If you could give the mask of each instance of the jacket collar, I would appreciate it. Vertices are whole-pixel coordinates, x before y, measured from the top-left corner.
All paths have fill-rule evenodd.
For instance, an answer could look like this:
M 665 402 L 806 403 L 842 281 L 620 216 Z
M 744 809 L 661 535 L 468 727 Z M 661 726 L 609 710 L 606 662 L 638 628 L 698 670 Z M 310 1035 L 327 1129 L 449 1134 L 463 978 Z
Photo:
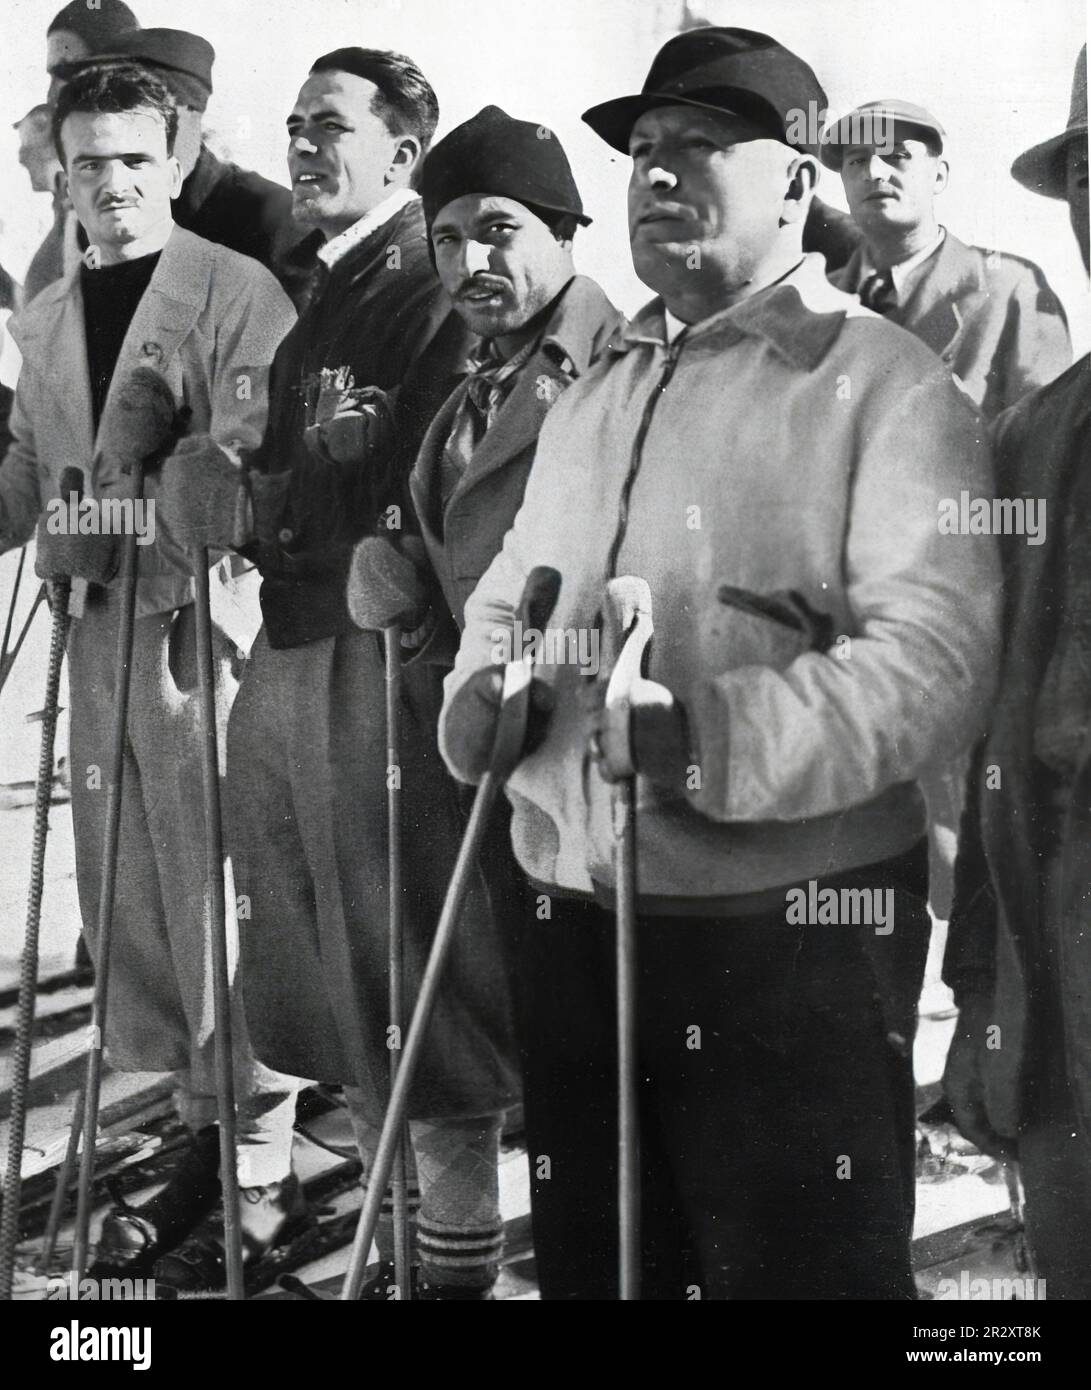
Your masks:
M 141 362 L 163 372 L 207 304 L 214 249 L 210 243 L 174 226 L 124 338 L 103 412 L 103 419 L 111 408 L 120 382 Z M 49 378 L 82 457 L 89 457 L 93 450 L 91 405 L 79 263 L 33 302 L 19 338 L 28 348 L 36 341 L 48 346 Z
M 818 366 L 838 336 L 847 313 L 845 297 L 826 280 L 824 259 L 819 253 L 807 253 L 787 275 L 748 298 L 690 326 L 681 341 L 686 344 L 713 343 L 719 348 L 724 331 L 743 337 L 760 337 L 791 363 L 808 372 Z M 640 342 L 666 346 L 665 306 L 658 296 L 638 313 L 619 344 L 611 345 L 614 351 L 625 352 Z
M 971 295 L 988 292 L 982 256 L 948 232 L 936 254 L 923 268 L 904 303 L 890 316 L 894 322 L 908 328 L 940 356 L 950 352 L 951 344 L 962 328 L 964 314 L 957 306 Z
M 346 255 L 393 219 L 408 205 L 419 200 L 419 194 L 411 189 L 403 188 L 397 190 L 340 234 L 324 243 L 316 252 L 318 259 L 331 269 Z

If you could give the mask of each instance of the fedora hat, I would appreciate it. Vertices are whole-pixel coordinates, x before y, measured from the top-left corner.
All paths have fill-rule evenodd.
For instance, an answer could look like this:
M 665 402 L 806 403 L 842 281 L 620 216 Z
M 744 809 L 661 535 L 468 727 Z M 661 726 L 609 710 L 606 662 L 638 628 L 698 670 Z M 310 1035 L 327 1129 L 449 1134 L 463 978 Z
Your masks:
M 1087 49 L 1085 44 L 1077 59 L 1072 88 L 1068 125 L 1062 133 L 1025 151 L 1012 163 L 1011 172 L 1016 181 L 1031 191 L 1049 197 L 1064 199 L 1067 192 L 1067 151 L 1069 143 L 1075 139 L 1087 140 L 1088 124 L 1087 89 Z
M 669 40 L 657 53 L 640 93 L 613 99 L 585 110 L 582 119 L 612 147 L 626 154 L 632 126 L 643 113 L 658 106 L 681 104 L 750 118 L 773 138 L 817 156 L 818 145 L 789 138 L 789 130 L 798 126 L 798 112 L 807 111 L 813 101 L 815 113 L 826 110 L 826 95 L 811 67 L 769 35 L 744 29 L 710 26 L 690 30 Z

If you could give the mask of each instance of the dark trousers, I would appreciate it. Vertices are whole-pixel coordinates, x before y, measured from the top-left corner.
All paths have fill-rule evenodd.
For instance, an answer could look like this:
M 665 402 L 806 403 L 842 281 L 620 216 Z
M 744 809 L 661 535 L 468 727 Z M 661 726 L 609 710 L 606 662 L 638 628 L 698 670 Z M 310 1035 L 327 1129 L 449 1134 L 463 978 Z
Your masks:
M 890 1020 L 906 1013 L 905 1001 L 918 987 L 927 945 L 927 917 L 921 896 L 906 892 L 898 873 L 893 933 L 878 939 L 870 926 L 787 925 L 784 912 L 743 918 L 649 917 L 638 918 L 643 1299 L 908 1299 L 915 1296 L 910 1266 L 913 1129 L 911 1061 L 904 1036 L 892 1043 Z M 616 1022 L 613 913 L 591 904 L 551 898 L 548 920 L 530 919 L 520 947 L 520 1002 L 526 1120 L 538 1275 L 543 1299 L 612 1300 L 617 1298 Z

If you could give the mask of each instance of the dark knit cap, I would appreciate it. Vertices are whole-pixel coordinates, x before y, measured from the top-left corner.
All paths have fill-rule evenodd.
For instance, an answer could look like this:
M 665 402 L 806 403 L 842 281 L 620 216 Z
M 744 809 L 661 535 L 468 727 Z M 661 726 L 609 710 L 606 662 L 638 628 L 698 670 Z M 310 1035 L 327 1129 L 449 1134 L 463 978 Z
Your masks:
M 467 194 L 504 196 L 525 204 L 551 225 L 557 216 L 570 215 L 583 225 L 590 225 L 564 149 L 555 134 L 543 125 L 514 119 L 497 106 L 490 104 L 435 145 L 424 162 L 420 188 L 426 221 L 429 228 L 442 207 Z
M 47 31 L 47 36 L 60 31 L 76 34 L 94 51 L 117 34 L 128 29 L 139 28 L 139 22 L 130 8 L 120 0 L 100 0 L 99 5 L 93 8 L 87 4 L 87 0 L 71 0 L 53 19 Z
M 152 70 L 169 88 L 176 103 L 203 112 L 212 93 L 212 69 L 215 59 L 215 49 L 206 39 L 187 31 L 159 27 L 146 29 L 132 28 L 117 34 L 107 43 L 101 44 L 88 58 L 58 67 L 58 74 L 68 79 L 91 64 L 120 61 L 135 63 Z

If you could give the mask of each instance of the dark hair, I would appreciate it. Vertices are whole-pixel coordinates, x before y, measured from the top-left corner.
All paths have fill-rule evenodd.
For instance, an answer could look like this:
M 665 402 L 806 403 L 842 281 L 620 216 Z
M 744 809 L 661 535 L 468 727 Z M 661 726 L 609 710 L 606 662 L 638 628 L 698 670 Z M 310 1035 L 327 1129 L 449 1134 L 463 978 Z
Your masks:
M 140 110 L 159 114 L 166 128 L 167 153 L 173 153 L 178 124 L 177 110 L 171 91 L 161 80 L 146 69 L 135 64 L 110 62 L 92 65 L 82 70 L 58 92 L 52 120 L 53 141 L 62 164 L 67 168 L 60 134 L 63 123 L 71 113 L 120 113 Z
M 549 228 L 553 236 L 559 241 L 569 241 L 573 240 L 579 225 L 578 219 L 574 214 L 542 208 L 532 204 L 526 204 Z
M 347 46 L 324 55 L 312 63 L 311 72 L 340 71 L 351 73 L 373 83 L 378 91 L 372 102 L 372 112 L 383 121 L 392 136 L 411 135 L 421 143 L 422 154 L 427 152 L 439 120 L 439 105 L 435 92 L 417 65 L 410 58 L 395 52 Z

